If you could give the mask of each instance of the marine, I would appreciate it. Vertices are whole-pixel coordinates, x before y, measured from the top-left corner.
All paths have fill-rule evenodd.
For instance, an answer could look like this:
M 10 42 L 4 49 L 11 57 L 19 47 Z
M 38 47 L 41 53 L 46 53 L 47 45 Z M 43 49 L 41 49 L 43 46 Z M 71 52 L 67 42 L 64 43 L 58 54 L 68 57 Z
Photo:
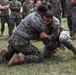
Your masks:
M 40 39 L 40 36 L 41 32 L 45 32 L 45 27 L 46 29 L 45 25 L 46 27 L 45 23 L 44 23 L 42 18 L 44 14 L 48 9 L 49 8 L 44 7 L 46 6 L 41 5 L 37 8 L 39 9 L 37 11 L 39 12 L 35 12 L 30 14 L 21 21 L 21 22 L 17 27 L 17 28 L 13 33 L 9 39 L 8 44 L 9 44 L 8 47 L 8 52 L 3 50 L 2 50 L 0 54 L 0 58 L 3 58 L 4 57 L 9 59 L 11 61 L 8 62 L 8 66 L 11 66 L 17 63 L 21 62 L 25 61 L 23 62 L 39 62 L 43 61 L 43 56 L 42 56 L 40 51 L 33 45 L 31 45 L 33 44 L 29 41 L 32 40 Z M 17 57 L 22 58 L 18 56 L 18 53 L 21 53 L 25 55 L 25 57 L 23 59 L 19 60 L 17 61 L 19 62 L 16 62 L 17 60 L 16 56 Z M 1 62 L 4 60 L 0 59 Z M 16 61 L 14 60 L 12 59 L 16 59 Z M 15 63 L 12 63 L 13 62 Z
M 61 43 L 63 45 L 73 52 L 76 57 L 76 47 L 73 43 L 70 36 L 68 30 L 67 32 L 66 28 L 64 28 L 56 17 L 54 17 L 52 12 L 50 11 L 46 11 L 45 15 L 44 16 L 44 21 L 47 27 L 46 26 L 47 33 L 46 34 L 43 32 L 41 33 L 40 38 L 44 39 L 43 40 L 44 45 L 45 43 L 44 49 L 42 53 L 43 57 L 46 58 L 51 56 L 55 51 L 55 48 L 56 50 L 59 46 L 60 48 Z

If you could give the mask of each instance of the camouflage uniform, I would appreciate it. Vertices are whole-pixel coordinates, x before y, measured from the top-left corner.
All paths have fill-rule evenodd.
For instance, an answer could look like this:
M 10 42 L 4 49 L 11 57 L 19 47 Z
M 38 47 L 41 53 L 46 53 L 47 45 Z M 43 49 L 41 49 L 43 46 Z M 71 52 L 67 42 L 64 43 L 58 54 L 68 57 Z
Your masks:
M 72 7 L 71 0 L 65 0 L 66 4 L 66 6 L 67 18 L 68 26 L 71 33 L 72 30 L 72 19 L 71 21 L 72 15 Z
M 17 27 L 21 21 L 22 17 L 22 14 L 20 13 L 21 7 L 21 2 L 17 1 L 13 1 L 15 0 L 11 1 L 10 0 L 9 5 L 11 12 L 11 13 L 9 17 L 9 21 L 10 29 L 10 35 L 11 35 L 15 25 L 15 23 Z
M 0 16 L 1 18 L 1 34 L 3 34 L 5 28 L 5 24 L 7 21 L 8 27 L 9 30 L 9 9 L 2 9 L 0 10 L 1 12 Z M 7 0 L 2 0 L 1 2 L 0 0 L 0 5 L 3 6 L 7 6 L 9 3 L 9 1 Z
M 72 5 L 72 32 L 74 32 L 75 34 L 76 36 L 76 8 L 76 4 L 74 5 Z M 75 39 L 76 37 L 75 35 Z
M 51 24 L 47 25 L 47 29 L 48 39 L 43 40 L 43 41 L 45 45 L 44 50 L 42 54 L 44 57 L 44 58 L 49 57 L 54 53 L 56 48 L 60 46 L 60 44 L 62 44 L 68 48 L 69 49 L 73 51 L 74 49 L 76 52 L 76 47 L 75 47 L 70 39 L 69 32 L 63 27 L 62 26 L 58 20 L 57 21 L 55 17 L 53 17 L 53 20 Z M 49 31 L 48 32 L 48 30 L 49 30 Z
M 38 11 L 34 8 L 30 9 L 29 13 L 37 12 Z
M 15 31 L 9 39 L 9 44 L 8 49 L 11 55 L 12 55 L 16 52 L 17 53 L 21 52 L 22 53 L 25 55 L 25 59 L 28 61 L 30 61 L 39 62 L 43 60 L 43 59 L 40 52 L 35 46 L 31 44 L 30 40 L 31 40 L 35 39 L 33 40 L 39 39 L 39 35 L 40 33 L 46 31 L 44 30 L 46 25 L 44 23 L 40 15 L 36 12 L 34 13 L 29 14 L 26 18 L 24 18 Z
M 61 5 L 61 1 L 59 0 L 52 0 L 51 3 L 51 11 L 52 11 L 54 16 L 59 19 L 60 23 L 61 21 L 61 14 L 62 10 Z
M 24 18 L 29 14 L 30 8 L 31 10 L 34 6 L 32 1 L 30 0 L 26 0 L 23 4 L 23 16 Z
M 46 6 L 46 8 L 47 6 L 50 11 L 51 9 L 51 4 L 48 2 L 44 3 L 43 1 L 41 4 Z

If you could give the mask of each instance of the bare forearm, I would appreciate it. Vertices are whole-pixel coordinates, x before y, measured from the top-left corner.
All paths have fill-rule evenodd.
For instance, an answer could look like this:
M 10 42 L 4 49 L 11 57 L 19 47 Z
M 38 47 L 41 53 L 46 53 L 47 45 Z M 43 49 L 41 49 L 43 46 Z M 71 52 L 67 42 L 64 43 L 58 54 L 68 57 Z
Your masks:
M 9 5 L 3 6 L 0 5 L 0 9 L 2 10 L 7 9 L 9 9 Z
M 9 4 L 5 6 L 2 6 L 6 9 L 9 9 Z

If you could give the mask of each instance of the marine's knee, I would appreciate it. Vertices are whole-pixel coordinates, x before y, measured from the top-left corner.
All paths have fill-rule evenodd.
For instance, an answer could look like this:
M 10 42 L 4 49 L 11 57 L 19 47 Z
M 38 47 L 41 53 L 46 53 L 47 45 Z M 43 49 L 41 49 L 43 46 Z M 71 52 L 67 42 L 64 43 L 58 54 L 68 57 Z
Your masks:
M 64 42 L 66 42 L 69 38 L 70 40 L 69 32 L 67 31 L 63 31 L 60 33 L 59 40 L 61 43 Z

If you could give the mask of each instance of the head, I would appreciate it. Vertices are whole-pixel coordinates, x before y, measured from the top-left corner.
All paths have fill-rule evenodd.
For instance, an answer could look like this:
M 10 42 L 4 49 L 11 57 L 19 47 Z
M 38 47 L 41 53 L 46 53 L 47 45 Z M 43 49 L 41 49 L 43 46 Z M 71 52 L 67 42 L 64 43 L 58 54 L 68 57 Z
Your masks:
M 38 9 L 37 10 L 39 14 L 43 17 L 45 12 L 49 9 L 44 5 L 39 5 Z
M 50 24 L 53 20 L 53 13 L 49 10 L 45 12 L 43 19 L 46 25 Z
M 49 1 L 47 0 L 42 0 L 42 2 L 46 3 L 47 2 Z
M 18 0 L 13 0 L 14 2 Z
M 40 0 L 34 0 L 34 7 L 37 9 L 41 3 Z

